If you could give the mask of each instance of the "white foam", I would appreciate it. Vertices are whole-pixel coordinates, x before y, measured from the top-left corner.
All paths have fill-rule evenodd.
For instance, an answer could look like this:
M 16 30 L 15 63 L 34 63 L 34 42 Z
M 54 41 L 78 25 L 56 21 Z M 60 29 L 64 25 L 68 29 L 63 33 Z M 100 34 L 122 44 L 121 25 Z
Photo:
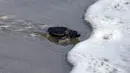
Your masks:
M 130 19 L 130 0 L 98 0 L 96 3 L 90 6 L 85 15 L 85 20 L 91 23 L 93 30 L 92 34 L 90 38 L 84 41 L 77 44 L 72 50 L 68 52 L 68 61 L 74 65 L 73 70 L 72 69 L 71 73 L 130 73 L 130 42 Z

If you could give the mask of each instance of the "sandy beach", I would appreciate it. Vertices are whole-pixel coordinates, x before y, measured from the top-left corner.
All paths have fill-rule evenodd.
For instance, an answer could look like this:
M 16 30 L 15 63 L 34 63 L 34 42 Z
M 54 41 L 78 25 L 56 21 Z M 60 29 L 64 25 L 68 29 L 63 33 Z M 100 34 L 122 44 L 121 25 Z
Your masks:
M 67 63 L 66 58 L 66 54 L 68 51 L 72 49 L 73 45 L 64 46 L 58 45 L 49 41 L 46 39 L 42 39 L 31 37 L 25 36 L 22 34 L 18 34 L 7 32 L 0 32 L 0 73 L 69 73 L 71 70 L 71 66 Z M 92 4 L 94 3 L 94 0 L 1 0 L 0 3 L 0 14 L 1 16 L 4 15 L 14 16 L 21 20 L 28 20 L 40 22 L 43 22 L 43 24 L 48 25 L 48 24 L 56 26 L 65 26 L 76 30 L 81 33 L 81 38 L 80 36 L 81 41 L 82 41 L 89 37 L 90 33 L 91 33 L 91 29 L 88 25 L 83 22 L 83 17 L 87 8 Z

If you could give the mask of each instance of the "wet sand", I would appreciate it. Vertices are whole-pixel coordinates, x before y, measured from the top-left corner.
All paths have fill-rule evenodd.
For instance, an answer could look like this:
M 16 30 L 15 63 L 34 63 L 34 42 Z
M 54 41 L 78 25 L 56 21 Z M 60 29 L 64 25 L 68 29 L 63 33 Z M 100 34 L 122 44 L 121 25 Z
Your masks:
M 69 73 L 70 69 L 71 71 L 71 67 L 66 61 L 66 54 L 73 46 L 74 45 L 63 46 L 57 45 L 51 42 L 46 39 L 42 39 L 25 36 L 24 36 L 21 34 L 10 33 L 6 33 L 2 32 L 4 33 L 0 33 L 0 72 L 5 73 L 51 73 Z M 65 26 L 78 31 L 81 33 L 81 38 L 80 36 L 81 41 L 89 37 L 90 33 L 91 33 L 91 29 L 88 25 L 84 24 L 83 20 L 82 18 L 85 12 L 86 8 L 94 2 L 93 0 L 47 0 L 1 0 L 0 3 L 0 15 L 14 15 L 18 18 L 22 20 L 30 20 L 42 22 L 45 24 L 52 24 L 55 26 Z

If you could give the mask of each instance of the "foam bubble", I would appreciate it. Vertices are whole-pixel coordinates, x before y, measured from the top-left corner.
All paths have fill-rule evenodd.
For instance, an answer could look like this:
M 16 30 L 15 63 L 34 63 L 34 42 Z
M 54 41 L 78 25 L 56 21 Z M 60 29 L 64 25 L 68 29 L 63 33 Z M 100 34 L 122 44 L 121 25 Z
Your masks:
M 130 64 L 130 60 L 129 55 L 130 57 L 130 52 L 129 48 L 130 48 L 129 44 L 130 40 L 130 19 L 129 15 L 130 11 L 130 0 L 98 0 L 95 4 L 91 5 L 87 11 L 86 10 L 85 19 L 86 21 L 91 23 L 92 28 L 93 26 L 93 30 L 92 34 L 89 39 L 86 40 L 77 44 L 68 54 L 68 61 L 74 65 L 74 67 L 71 72 L 72 73 L 129 73 L 130 71 L 130 66 L 127 64 Z M 102 66 L 99 65 L 103 64 L 102 65 Z

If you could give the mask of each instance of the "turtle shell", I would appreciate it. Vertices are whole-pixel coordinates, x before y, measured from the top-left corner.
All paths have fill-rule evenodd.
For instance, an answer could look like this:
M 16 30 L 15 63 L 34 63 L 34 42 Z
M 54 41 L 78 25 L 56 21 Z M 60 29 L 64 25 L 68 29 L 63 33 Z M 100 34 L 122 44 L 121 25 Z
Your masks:
M 47 31 L 48 31 L 48 32 L 51 36 L 60 37 L 64 37 L 65 36 L 65 32 L 66 32 L 68 28 L 64 27 L 49 27 Z

